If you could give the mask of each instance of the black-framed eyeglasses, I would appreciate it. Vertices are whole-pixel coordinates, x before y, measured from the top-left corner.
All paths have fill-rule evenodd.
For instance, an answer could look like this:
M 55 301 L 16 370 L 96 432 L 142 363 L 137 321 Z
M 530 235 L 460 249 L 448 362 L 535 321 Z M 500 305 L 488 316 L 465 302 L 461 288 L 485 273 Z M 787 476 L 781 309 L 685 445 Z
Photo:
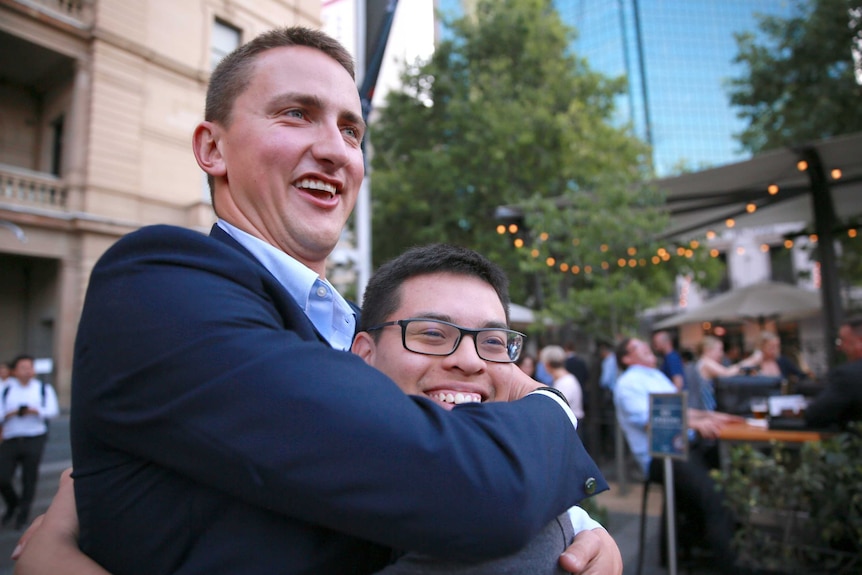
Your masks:
M 519 358 L 524 342 L 525 334 L 504 328 L 483 328 L 475 329 L 465 328 L 446 321 L 422 318 L 409 318 L 401 320 L 386 322 L 366 329 L 366 331 L 378 330 L 388 326 L 400 326 L 402 333 L 402 344 L 406 350 L 423 355 L 446 356 L 453 354 L 457 349 L 464 335 L 472 336 L 477 354 L 482 360 L 500 363 L 513 363 Z

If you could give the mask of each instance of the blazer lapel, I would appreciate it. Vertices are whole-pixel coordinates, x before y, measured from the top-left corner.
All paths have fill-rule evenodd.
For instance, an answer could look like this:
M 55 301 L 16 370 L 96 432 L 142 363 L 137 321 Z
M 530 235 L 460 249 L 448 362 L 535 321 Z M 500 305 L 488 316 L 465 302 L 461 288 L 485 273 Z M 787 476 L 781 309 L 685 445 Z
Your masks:
M 329 346 L 329 342 L 319 333 L 297 302 L 274 276 L 244 247 L 216 224 L 211 227 L 210 237 L 225 244 L 242 253 L 255 263 L 269 284 L 276 286 L 271 293 L 276 307 L 284 322 L 286 328 L 296 332 L 299 336 L 306 340 L 318 340 Z

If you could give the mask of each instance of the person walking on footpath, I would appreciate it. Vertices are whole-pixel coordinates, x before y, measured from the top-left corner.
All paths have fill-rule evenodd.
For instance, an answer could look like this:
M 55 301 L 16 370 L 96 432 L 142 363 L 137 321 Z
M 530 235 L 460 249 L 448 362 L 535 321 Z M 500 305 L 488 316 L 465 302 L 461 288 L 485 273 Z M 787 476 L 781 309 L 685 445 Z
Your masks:
M 34 357 L 27 355 L 20 355 L 11 362 L 11 375 L 0 396 L 0 403 L 4 415 L 3 428 L 3 440 L 0 444 L 0 492 L 6 504 L 6 510 L 0 521 L 5 528 L 15 518 L 14 529 L 21 529 L 27 522 L 36 488 L 39 467 L 47 438 L 48 427 L 46 421 L 59 415 L 57 396 L 52 386 L 35 378 Z M 22 488 L 19 496 L 12 483 L 15 472 L 19 464 L 22 469 Z

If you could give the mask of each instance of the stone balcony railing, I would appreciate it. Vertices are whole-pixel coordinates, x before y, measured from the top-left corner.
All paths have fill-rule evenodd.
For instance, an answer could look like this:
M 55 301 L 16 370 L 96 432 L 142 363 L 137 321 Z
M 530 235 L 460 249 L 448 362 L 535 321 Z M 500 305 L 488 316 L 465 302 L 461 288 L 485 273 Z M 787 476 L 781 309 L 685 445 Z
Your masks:
M 94 7 L 96 0 L 12 0 L 27 9 L 39 11 L 57 19 L 78 26 L 83 25 L 87 26 L 93 23 Z
M 67 188 L 63 180 L 50 174 L 32 171 L 21 168 L 0 164 L 0 203 L 11 203 L 26 207 L 59 210 L 66 211 L 68 207 L 68 195 Z

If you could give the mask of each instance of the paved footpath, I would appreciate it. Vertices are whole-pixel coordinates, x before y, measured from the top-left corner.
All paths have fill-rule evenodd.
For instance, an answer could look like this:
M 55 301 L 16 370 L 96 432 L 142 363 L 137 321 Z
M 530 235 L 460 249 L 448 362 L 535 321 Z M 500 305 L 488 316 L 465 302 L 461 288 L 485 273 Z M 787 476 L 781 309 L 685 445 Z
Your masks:
M 608 529 L 620 548 L 624 563 L 624 575 L 635 575 L 637 567 L 639 517 L 642 491 L 641 485 L 636 482 L 629 486 L 627 495 L 623 496 L 612 482 L 611 491 L 598 495 L 598 503 L 608 510 Z M 49 438 L 42 464 L 36 498 L 33 507 L 33 517 L 43 512 L 50 503 L 57 486 L 61 472 L 72 464 L 69 442 L 68 415 L 64 414 L 56 420 L 52 421 Z M 646 549 L 643 575 L 667 575 L 668 570 L 658 566 L 658 542 L 660 518 L 661 494 L 657 486 L 651 493 L 649 500 Z M 0 575 L 12 575 L 14 566 L 9 557 L 21 533 L 7 527 L 0 530 Z M 695 575 L 713 575 L 709 569 L 678 569 L 680 574 L 685 573 Z

